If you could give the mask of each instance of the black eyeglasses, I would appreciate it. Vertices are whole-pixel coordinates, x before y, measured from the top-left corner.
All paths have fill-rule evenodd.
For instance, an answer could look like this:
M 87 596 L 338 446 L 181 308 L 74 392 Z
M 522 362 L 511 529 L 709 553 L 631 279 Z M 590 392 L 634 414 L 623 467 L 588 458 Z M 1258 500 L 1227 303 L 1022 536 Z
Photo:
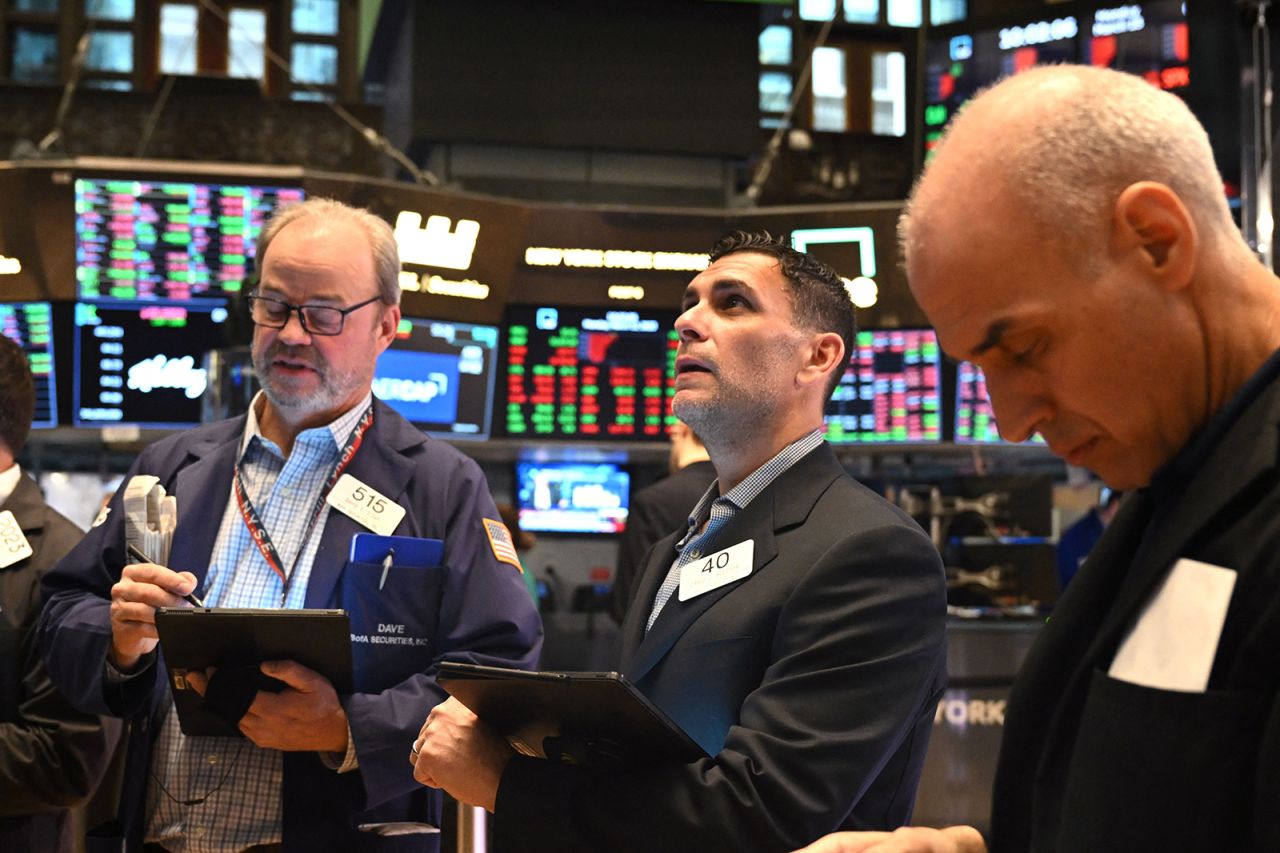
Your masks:
M 282 328 L 287 324 L 291 314 L 296 311 L 303 330 L 312 335 L 335 336 L 342 332 L 347 314 L 380 300 L 380 295 L 345 308 L 306 304 L 302 305 L 291 304 L 274 298 L 251 295 L 248 298 L 250 306 L 250 317 L 255 324 L 270 328 Z

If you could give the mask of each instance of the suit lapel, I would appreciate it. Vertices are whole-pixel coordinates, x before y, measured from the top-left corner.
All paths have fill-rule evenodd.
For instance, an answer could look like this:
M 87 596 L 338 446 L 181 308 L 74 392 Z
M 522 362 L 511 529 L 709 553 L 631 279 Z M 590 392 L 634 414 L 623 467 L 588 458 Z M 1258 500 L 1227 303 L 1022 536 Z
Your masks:
M 194 461 L 180 468 L 175 476 L 172 494 L 176 497 L 178 513 L 169 559 L 170 567 L 177 571 L 190 571 L 198 577 L 198 589 L 202 587 L 211 559 L 219 528 L 229 500 L 233 473 L 243 432 L 245 418 L 241 417 L 227 423 L 225 429 L 189 447 L 188 454 Z
M 626 661 L 632 658 L 645 635 L 645 626 L 657 591 L 677 556 L 674 545 L 685 535 L 683 530 L 672 534 L 655 544 L 650 551 L 635 594 L 627 611 L 621 631 L 622 635 L 620 661 Z
M 629 678 L 636 682 L 652 669 L 670 650 L 689 627 L 725 595 L 758 575 L 778 554 L 775 533 L 802 522 L 833 480 L 844 473 L 829 445 L 823 444 L 787 470 L 730 521 L 717 535 L 713 553 L 749 539 L 754 539 L 753 567 L 751 575 L 680 603 L 677 592 L 664 606 L 650 631 L 645 635 L 644 626 L 649 614 L 649 605 L 675 558 L 674 545 L 679 536 L 669 539 L 665 547 L 652 551 L 636 603 L 628 617 L 621 666 Z
M 391 409 L 376 401 L 374 423 L 345 472 L 381 493 L 394 502 L 400 503 L 415 468 L 406 462 L 400 451 L 425 442 L 425 435 L 404 423 Z M 309 608 L 323 608 L 332 606 L 334 590 L 346 564 L 351 539 L 354 534 L 370 531 L 346 515 L 330 508 L 310 575 L 304 605 Z M 416 514 L 408 512 L 396 532 L 403 535 L 421 536 L 421 531 L 413 528 L 416 523 Z

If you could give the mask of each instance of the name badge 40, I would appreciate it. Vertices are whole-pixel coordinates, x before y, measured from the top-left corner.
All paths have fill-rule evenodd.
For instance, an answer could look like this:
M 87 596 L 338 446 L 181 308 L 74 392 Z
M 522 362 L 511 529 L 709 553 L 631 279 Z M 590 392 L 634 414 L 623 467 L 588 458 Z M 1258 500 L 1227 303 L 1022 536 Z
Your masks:
M 697 559 L 685 565 L 681 571 L 678 598 L 682 602 L 746 577 L 753 571 L 754 540 L 746 540 L 737 544 Z

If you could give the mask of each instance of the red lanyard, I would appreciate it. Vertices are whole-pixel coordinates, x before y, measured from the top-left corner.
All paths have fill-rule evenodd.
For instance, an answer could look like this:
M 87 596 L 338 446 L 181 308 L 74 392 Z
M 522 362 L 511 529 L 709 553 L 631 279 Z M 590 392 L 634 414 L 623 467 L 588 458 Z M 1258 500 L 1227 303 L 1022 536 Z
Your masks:
M 252 539 L 267 563 L 280 578 L 282 583 L 282 602 L 287 592 L 289 579 L 325 507 L 327 497 L 360 446 L 364 435 L 373 422 L 373 407 L 372 402 L 353 429 L 339 455 L 318 498 L 307 527 L 300 541 L 300 545 L 288 572 L 284 570 L 282 561 L 256 509 L 250 500 L 242 480 L 240 464 L 236 464 L 233 484 L 235 496 L 244 522 Z

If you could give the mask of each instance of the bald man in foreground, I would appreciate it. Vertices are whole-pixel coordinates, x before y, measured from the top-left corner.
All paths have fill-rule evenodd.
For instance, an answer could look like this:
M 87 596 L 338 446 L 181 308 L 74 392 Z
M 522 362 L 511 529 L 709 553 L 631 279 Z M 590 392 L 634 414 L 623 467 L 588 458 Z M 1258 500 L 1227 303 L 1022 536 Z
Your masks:
M 1084 67 L 1060 66 L 1027 71 L 985 92 L 957 118 L 914 192 L 901 226 L 911 287 L 948 353 L 983 367 L 1002 435 L 1015 442 L 1039 433 L 1071 464 L 1089 467 L 1115 489 L 1134 490 L 1047 623 L 1011 691 L 995 786 L 990 849 L 993 853 L 1107 851 L 1280 851 L 1280 298 L 1280 281 L 1255 258 L 1232 222 L 1205 133 L 1180 100 L 1128 75 Z M 811 853 L 906 851 L 976 853 L 987 848 L 972 827 L 833 834 L 805 849 Z

